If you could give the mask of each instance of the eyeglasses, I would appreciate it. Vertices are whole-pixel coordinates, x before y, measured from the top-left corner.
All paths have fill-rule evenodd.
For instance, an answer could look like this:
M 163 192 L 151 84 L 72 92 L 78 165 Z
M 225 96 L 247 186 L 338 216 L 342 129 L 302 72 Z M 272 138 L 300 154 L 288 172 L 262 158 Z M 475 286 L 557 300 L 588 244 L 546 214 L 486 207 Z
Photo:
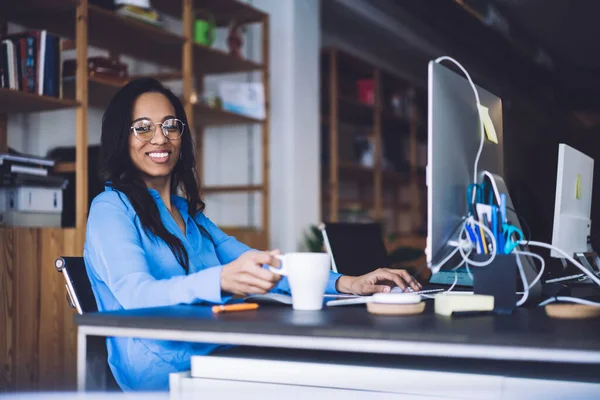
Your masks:
M 149 120 L 141 120 L 134 122 L 130 129 L 131 129 L 138 140 L 146 142 L 152 140 L 156 132 L 156 127 L 160 125 L 163 135 L 170 140 L 175 140 L 181 137 L 183 133 L 185 124 L 181 120 L 170 118 L 161 123 L 155 123 Z

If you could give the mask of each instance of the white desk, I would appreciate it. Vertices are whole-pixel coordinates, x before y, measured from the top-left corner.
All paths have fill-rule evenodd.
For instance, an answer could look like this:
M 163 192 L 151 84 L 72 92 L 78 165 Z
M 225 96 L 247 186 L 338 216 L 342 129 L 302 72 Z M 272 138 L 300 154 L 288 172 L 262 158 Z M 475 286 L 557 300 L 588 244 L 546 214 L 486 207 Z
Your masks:
M 208 390 L 215 387 L 280 391 L 286 387 L 291 394 L 306 391 L 316 394 L 336 390 L 345 392 L 359 390 L 385 397 L 392 394 L 420 398 L 517 398 L 522 397 L 567 398 L 600 398 L 600 320 L 576 321 L 553 320 L 546 317 L 542 309 L 518 310 L 512 316 L 489 316 L 453 319 L 433 315 L 430 310 L 420 316 L 404 317 L 378 317 L 368 314 L 363 307 L 338 307 L 316 312 L 300 312 L 285 308 L 263 307 L 256 311 L 213 315 L 209 307 L 179 306 L 172 307 L 92 314 L 77 316 L 78 331 L 78 382 L 80 390 L 86 389 L 86 339 L 88 335 L 109 336 L 128 336 L 154 339 L 217 343 L 296 350 L 282 353 L 262 348 L 252 352 L 219 356 L 202 357 L 192 372 L 197 378 L 182 374 L 171 376 L 175 394 L 189 394 L 189 390 Z

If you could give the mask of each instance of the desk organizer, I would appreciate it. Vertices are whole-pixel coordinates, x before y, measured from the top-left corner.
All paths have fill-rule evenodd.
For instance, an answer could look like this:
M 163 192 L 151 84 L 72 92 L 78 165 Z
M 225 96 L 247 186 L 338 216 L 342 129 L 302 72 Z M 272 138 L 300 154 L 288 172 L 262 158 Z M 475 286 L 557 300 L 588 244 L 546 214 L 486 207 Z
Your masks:
M 490 265 L 483 267 L 470 266 L 474 279 L 474 293 L 494 296 L 494 312 L 501 314 L 508 314 L 512 313 L 516 306 L 517 298 L 516 292 L 517 288 L 517 279 L 519 279 L 518 268 L 515 255 L 512 254 L 508 255 L 496 255 L 495 259 Z M 483 262 L 489 259 L 489 255 L 476 255 L 472 257 L 474 261 Z

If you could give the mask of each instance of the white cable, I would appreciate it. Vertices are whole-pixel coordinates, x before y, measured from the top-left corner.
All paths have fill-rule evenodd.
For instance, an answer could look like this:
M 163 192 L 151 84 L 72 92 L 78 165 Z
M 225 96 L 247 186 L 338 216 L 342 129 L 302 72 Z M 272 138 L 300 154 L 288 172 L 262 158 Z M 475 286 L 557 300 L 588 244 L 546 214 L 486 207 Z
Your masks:
M 594 274 L 582 265 L 572 257 L 562 250 L 556 247 L 546 243 L 534 241 L 522 241 L 518 243 L 522 245 L 527 245 L 540 247 L 552 250 L 554 250 L 560 254 L 578 268 L 586 275 L 596 283 L 600 286 L 600 279 Z
M 559 296 L 557 297 L 553 297 L 544 301 L 544 302 L 540 303 L 539 306 L 544 306 L 550 303 L 552 303 L 558 301 L 570 302 L 579 304 L 596 306 L 600 306 L 600 303 L 582 299 L 571 297 L 563 296 Z
M 474 172 L 473 176 L 474 184 L 477 184 L 478 169 L 478 165 L 481 154 L 483 149 L 484 143 L 484 126 L 479 113 L 479 106 L 481 106 L 479 95 L 476 87 L 471 78 L 469 74 L 463 66 L 457 61 L 453 58 L 448 56 L 443 56 L 436 59 L 435 63 L 440 63 L 445 60 L 449 61 L 455 64 L 463 73 L 466 77 L 471 86 L 474 93 L 476 102 L 477 110 L 476 110 L 480 124 L 480 129 L 481 137 L 479 149 L 475 159 L 474 166 Z
M 482 228 L 487 235 L 488 235 L 492 245 L 492 253 L 489 259 L 485 261 L 480 262 L 469 259 L 460 245 L 458 248 L 460 253 L 464 260 L 466 260 L 467 265 L 471 265 L 479 267 L 484 267 L 490 265 L 494 260 L 497 254 L 496 247 L 497 249 L 497 244 L 494 235 L 490 229 L 482 223 L 473 219 L 472 217 L 467 218 L 467 222 L 472 222 Z M 463 232 L 467 230 L 463 227 Z
M 522 305 L 527 301 L 529 294 L 529 288 L 519 254 L 516 255 L 516 260 L 519 272 L 522 282 L 524 290 L 523 296 L 522 297 L 516 304 L 517 308 L 518 307 Z
M 446 263 L 458 252 L 461 247 L 459 244 L 446 258 L 445 258 L 440 262 L 434 266 L 431 266 L 430 269 L 434 271 L 436 271 L 438 270 Z
M 450 287 L 450 288 L 446 290 L 446 292 L 450 292 L 456 285 L 458 281 L 458 274 L 455 270 L 455 278 L 453 283 Z
M 527 256 L 533 257 L 540 261 L 540 269 L 538 274 L 534 280 L 530 283 L 528 288 L 531 289 L 541 278 L 545 269 L 545 261 L 542 257 L 535 253 L 524 251 L 513 251 L 514 254 L 519 254 Z

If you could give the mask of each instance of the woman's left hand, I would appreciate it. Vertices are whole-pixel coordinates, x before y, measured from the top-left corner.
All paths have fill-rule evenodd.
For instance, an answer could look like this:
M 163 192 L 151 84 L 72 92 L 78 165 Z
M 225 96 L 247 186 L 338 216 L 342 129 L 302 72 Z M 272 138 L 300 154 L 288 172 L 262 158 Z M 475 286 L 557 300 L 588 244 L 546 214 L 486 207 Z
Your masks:
M 421 284 L 410 275 L 406 270 L 396 269 L 381 268 L 359 277 L 344 276 L 340 277 L 336 284 L 336 288 L 339 292 L 358 295 L 368 295 L 381 292 L 390 292 L 393 287 L 397 286 L 404 290 L 409 286 L 414 290 L 418 291 L 422 289 Z

